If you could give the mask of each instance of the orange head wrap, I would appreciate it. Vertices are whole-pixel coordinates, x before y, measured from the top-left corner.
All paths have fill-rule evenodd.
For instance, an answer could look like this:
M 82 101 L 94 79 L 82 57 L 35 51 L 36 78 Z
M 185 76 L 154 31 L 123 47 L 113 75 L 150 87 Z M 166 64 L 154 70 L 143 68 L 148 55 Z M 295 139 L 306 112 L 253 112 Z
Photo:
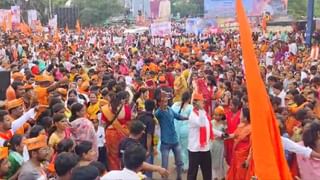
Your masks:
M 7 102 L 6 106 L 7 108 L 7 110 L 9 110 L 23 105 L 24 102 L 23 99 L 19 98 L 20 99 L 15 99 Z

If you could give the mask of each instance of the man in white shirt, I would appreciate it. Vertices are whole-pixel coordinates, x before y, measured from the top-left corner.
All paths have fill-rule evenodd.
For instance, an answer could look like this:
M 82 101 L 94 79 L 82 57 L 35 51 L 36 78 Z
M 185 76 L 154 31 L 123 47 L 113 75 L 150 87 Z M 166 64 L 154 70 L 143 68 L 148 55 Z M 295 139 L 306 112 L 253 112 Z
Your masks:
M 295 41 L 292 41 L 289 45 L 289 53 L 293 53 L 291 54 L 296 55 L 298 50 L 297 45 Z
M 266 53 L 265 62 L 266 60 L 265 64 L 266 66 L 273 65 L 274 58 L 274 54 L 272 49 L 270 47 L 269 49 Z
M 134 180 L 138 180 L 142 179 L 138 174 L 138 173 L 142 168 L 143 162 L 145 161 L 146 157 L 146 151 L 142 146 L 132 145 L 127 148 L 124 153 L 123 160 L 124 158 L 124 164 L 125 168 L 122 170 L 117 170 L 111 171 L 102 177 L 101 180 L 129 180 L 127 179 Z
M 188 138 L 189 164 L 187 180 L 196 180 L 197 178 L 198 167 L 200 166 L 201 172 L 202 170 L 203 179 L 212 179 L 212 166 L 210 148 L 209 141 L 213 138 L 213 134 L 209 119 L 206 112 L 203 107 L 204 107 L 204 99 L 201 94 L 195 93 L 193 96 L 193 102 L 194 108 L 189 117 L 189 136 Z
M 284 90 L 283 89 L 283 84 L 281 82 L 277 82 L 279 83 L 274 84 L 272 88 L 273 92 L 273 94 L 271 95 L 273 95 L 280 98 L 281 100 L 281 107 L 285 107 L 285 98 L 286 94 Z
M 7 111 L 1 110 L 0 111 L 0 136 L 1 134 L 0 141 L 0 147 L 2 147 L 5 141 L 7 141 L 11 139 L 11 138 L 18 129 L 23 126 L 23 124 L 29 120 L 34 118 L 35 114 L 35 110 L 36 109 L 32 108 L 17 119 L 15 121 L 11 122 L 11 120 Z

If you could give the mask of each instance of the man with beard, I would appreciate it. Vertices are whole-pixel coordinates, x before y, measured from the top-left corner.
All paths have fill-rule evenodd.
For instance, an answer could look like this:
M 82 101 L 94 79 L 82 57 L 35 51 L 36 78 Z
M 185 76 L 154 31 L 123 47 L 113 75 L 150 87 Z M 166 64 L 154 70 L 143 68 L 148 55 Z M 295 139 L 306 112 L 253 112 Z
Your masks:
M 14 121 L 12 122 L 9 115 L 7 111 L 3 110 L 0 110 L 0 147 L 3 146 L 4 142 L 10 140 L 15 132 L 21 127 L 22 127 L 24 123 L 28 121 L 29 119 L 34 117 L 35 115 L 35 110 L 33 107 L 32 109 L 25 113 L 20 117 Z
M 14 121 L 23 115 L 24 111 L 24 102 L 22 98 L 18 98 L 20 99 L 15 99 L 8 102 L 7 103 L 7 109 L 9 113 L 9 117 L 12 122 Z M 23 135 L 24 135 L 27 130 L 30 126 L 26 121 L 21 128 L 17 129 L 16 134 Z
M 310 91 L 307 96 L 307 101 L 312 105 L 312 109 L 317 118 L 320 118 L 320 103 L 317 97 L 318 97 L 318 92 L 316 91 Z
M 18 179 L 29 180 L 29 179 L 46 180 L 47 178 L 46 172 L 42 166 L 42 162 L 46 161 L 48 158 L 50 150 L 47 144 L 47 137 L 44 135 L 39 135 L 38 137 L 26 139 L 24 142 L 25 146 L 26 145 L 29 152 L 30 159 L 26 162 L 25 162 L 21 168 L 21 170 Z

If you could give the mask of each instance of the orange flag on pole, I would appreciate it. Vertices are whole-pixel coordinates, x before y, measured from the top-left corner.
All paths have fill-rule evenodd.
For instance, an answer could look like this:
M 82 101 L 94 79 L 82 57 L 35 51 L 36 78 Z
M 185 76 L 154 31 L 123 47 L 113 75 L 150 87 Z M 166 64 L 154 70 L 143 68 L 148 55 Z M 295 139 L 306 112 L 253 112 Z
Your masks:
M 28 36 L 30 36 L 32 32 L 31 28 L 25 23 L 23 22 L 24 23 L 20 23 L 20 31 L 24 34 Z
M 7 18 L 5 15 L 4 18 L 2 22 L 2 28 L 3 32 L 6 32 L 7 28 Z
M 8 17 L 8 21 L 7 24 L 8 22 L 7 26 L 7 30 L 12 31 L 12 14 L 10 10 Z
M 53 41 L 55 42 L 59 42 L 60 40 L 59 31 L 60 30 L 56 29 L 53 37 Z
M 79 19 L 77 19 L 76 24 L 75 28 L 76 26 L 76 31 L 79 35 L 81 32 L 81 28 Z
M 65 26 L 65 31 L 68 35 L 69 34 L 69 30 L 68 25 L 67 23 Z
M 292 178 L 285 158 L 283 146 L 280 137 L 279 128 L 265 87 L 259 71 L 258 62 L 255 53 L 251 34 L 251 30 L 243 7 L 242 0 L 236 0 L 236 6 L 237 18 L 240 30 L 240 39 L 245 70 L 245 75 L 248 93 L 249 106 L 250 110 L 252 132 L 251 136 L 252 140 L 252 145 L 254 168 L 254 172 L 258 179 L 265 180 L 291 180 Z

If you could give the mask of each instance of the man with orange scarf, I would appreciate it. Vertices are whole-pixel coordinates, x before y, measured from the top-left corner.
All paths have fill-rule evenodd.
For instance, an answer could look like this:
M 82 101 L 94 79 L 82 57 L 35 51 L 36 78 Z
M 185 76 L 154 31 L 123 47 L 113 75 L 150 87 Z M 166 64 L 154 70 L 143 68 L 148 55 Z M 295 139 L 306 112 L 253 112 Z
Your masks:
M 212 179 L 212 168 L 210 148 L 210 140 L 213 140 L 214 137 L 212 129 L 211 119 L 208 115 L 204 109 L 204 97 L 198 93 L 194 93 L 193 98 L 193 103 L 194 107 L 189 117 L 189 131 L 190 135 L 188 139 L 189 163 L 188 175 L 187 180 L 196 180 L 197 178 L 198 167 L 200 166 L 202 173 L 204 179 Z

